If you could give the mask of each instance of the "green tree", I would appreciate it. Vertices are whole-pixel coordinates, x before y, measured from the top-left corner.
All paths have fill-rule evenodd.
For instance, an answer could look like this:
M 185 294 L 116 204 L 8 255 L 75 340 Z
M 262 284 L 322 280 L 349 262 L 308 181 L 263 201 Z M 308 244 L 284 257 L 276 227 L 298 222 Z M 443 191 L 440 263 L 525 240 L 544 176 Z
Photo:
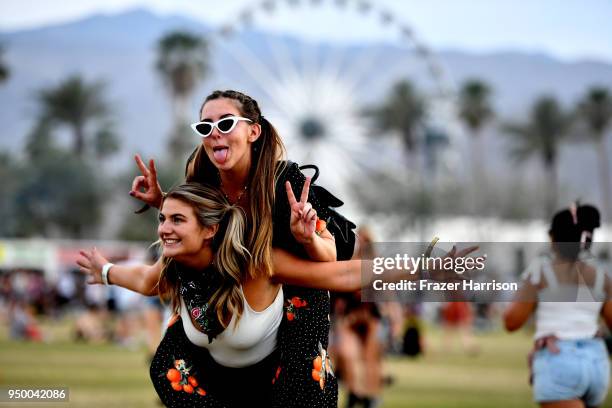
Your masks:
M 25 153 L 28 159 L 32 161 L 38 160 L 56 152 L 58 148 L 54 142 L 50 121 L 40 117 L 39 119 L 26 137 L 26 143 L 24 147 Z
M 100 82 L 88 83 L 77 74 L 69 77 L 57 86 L 40 91 L 38 95 L 38 101 L 40 109 L 39 119 L 34 128 L 38 128 L 42 126 L 40 122 L 46 121 L 45 128 L 49 131 L 60 124 L 66 126 L 71 130 L 73 138 L 73 152 L 80 157 L 84 157 L 88 136 L 87 132 L 90 122 L 97 120 L 107 125 L 107 119 L 110 113 L 107 103 L 104 98 L 104 84 Z
M 11 153 L 7 151 L 0 151 L 0 181 L 0 198 L 0 219 L 4 220 L 0 224 L 0 237 L 10 237 L 15 235 L 17 224 L 15 214 L 15 202 L 12 200 L 19 185 L 21 177 L 18 166 L 12 157 Z
M 419 240 L 427 240 L 429 227 L 435 216 L 437 210 L 436 197 L 440 195 L 440 191 L 435 191 L 422 185 L 408 183 L 405 179 L 387 174 L 381 171 L 372 171 L 364 177 L 352 183 L 359 207 L 367 214 L 383 214 L 387 217 L 393 217 L 394 221 L 389 231 L 392 235 L 400 236 L 408 229 L 419 231 Z M 455 203 L 458 198 L 454 196 Z
M 493 113 L 490 100 L 491 90 L 487 84 L 477 79 L 469 79 L 462 86 L 459 93 L 459 116 L 465 126 L 470 132 L 472 136 L 473 145 L 472 152 L 472 164 L 473 180 L 476 185 L 486 181 L 486 165 L 481 132 L 484 125 L 492 119 Z
M 103 159 L 118 150 L 118 142 L 113 130 L 109 109 L 103 95 L 104 85 L 100 82 L 88 83 L 76 75 L 68 78 L 55 87 L 41 90 L 38 94 L 39 113 L 28 135 L 24 150 L 27 160 L 15 170 L 19 180 L 18 186 L 7 196 L 14 215 L 15 225 L 11 232 L 15 236 L 33 236 L 82 238 L 97 227 L 101 218 L 107 190 L 107 181 L 91 158 Z M 62 126 L 70 129 L 74 142 L 69 150 L 62 147 L 55 141 L 55 131 Z M 96 156 L 86 156 L 87 152 Z
M 547 195 L 545 207 L 547 217 L 553 214 L 558 200 L 558 182 L 557 167 L 559 146 L 563 139 L 567 136 L 571 121 L 571 116 L 563 111 L 554 97 L 545 96 L 537 100 L 532 107 L 528 122 L 521 124 L 511 124 L 504 126 L 506 132 L 514 136 L 515 142 L 510 154 L 519 161 L 523 161 L 534 155 L 539 157 L 544 168 L 547 182 Z
M 173 125 L 169 145 L 169 149 L 171 153 L 171 159 L 182 159 L 185 154 L 193 148 L 192 138 L 184 137 L 188 131 L 189 106 L 192 95 L 197 85 L 208 73 L 208 46 L 204 39 L 197 35 L 183 31 L 175 31 L 164 36 L 158 41 L 157 69 L 163 80 L 167 85 L 171 96 L 173 112 Z
M 114 131 L 114 127 L 111 122 L 107 122 L 97 130 L 95 134 L 94 145 L 94 150 L 96 155 L 98 159 L 104 159 L 110 156 L 118 151 L 120 147 L 119 142 L 117 136 Z
M 399 133 L 406 153 L 409 167 L 415 168 L 415 156 L 417 149 L 418 135 L 418 131 L 422 128 L 426 113 L 426 104 L 424 99 L 417 91 L 411 82 L 407 80 L 403 80 L 396 83 L 386 97 L 384 102 L 380 106 L 367 110 L 366 114 L 373 117 L 376 129 L 384 134 L 391 132 Z
M 50 150 L 41 155 L 34 161 L 29 161 L 19 172 L 19 185 L 13 195 L 14 209 L 14 216 L 17 225 L 14 229 L 14 234 L 19 237 L 36 236 L 67 236 L 80 239 L 90 230 L 97 226 L 102 217 L 102 205 L 105 201 L 106 193 L 105 184 L 92 165 L 68 152 L 60 150 Z
M 2 56 L 3 56 L 4 49 L 3 48 L 1 44 L 0 46 L 0 82 L 3 82 L 7 80 L 10 72 L 8 67 L 5 63 Z
M 610 171 L 609 158 L 607 153 L 606 138 L 606 134 L 609 129 L 612 122 L 612 97 L 607 89 L 599 87 L 592 87 L 579 103 L 577 109 L 577 115 L 582 122 L 586 124 L 588 131 L 588 136 L 597 151 L 600 182 L 605 214 L 609 219 L 612 215 L 610 184 Z

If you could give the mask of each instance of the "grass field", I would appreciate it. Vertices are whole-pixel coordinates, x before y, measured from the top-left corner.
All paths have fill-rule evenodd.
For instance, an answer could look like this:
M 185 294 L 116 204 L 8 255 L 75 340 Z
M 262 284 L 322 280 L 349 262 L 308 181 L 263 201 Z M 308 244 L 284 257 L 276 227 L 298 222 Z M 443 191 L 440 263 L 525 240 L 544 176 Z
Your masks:
M 508 335 L 502 332 L 477 336 L 481 352 L 476 356 L 468 356 L 460 350 L 459 345 L 453 350 L 443 352 L 441 347 L 442 333 L 432 329 L 427 332 L 427 355 L 419 359 L 389 358 L 385 364 L 385 371 L 394 377 L 394 383 L 385 389 L 382 407 L 471 407 L 532 407 L 531 390 L 527 383 L 526 354 L 530 346 L 530 336 L 526 333 Z M 148 377 L 148 363 L 144 348 L 128 349 L 113 345 L 89 345 L 72 343 L 68 339 L 68 323 L 52 325 L 46 324 L 44 329 L 53 334 L 54 341 L 48 344 L 38 344 L 8 341 L 5 328 L 0 328 L 0 387 L 15 386 L 64 386 L 70 388 L 70 403 L 45 403 L 43 407 L 156 407 L 156 397 Z M 18 407 L 41 407 L 41 403 L 35 404 L 18 403 Z M 612 398 L 608 398 L 605 407 L 612 407 Z

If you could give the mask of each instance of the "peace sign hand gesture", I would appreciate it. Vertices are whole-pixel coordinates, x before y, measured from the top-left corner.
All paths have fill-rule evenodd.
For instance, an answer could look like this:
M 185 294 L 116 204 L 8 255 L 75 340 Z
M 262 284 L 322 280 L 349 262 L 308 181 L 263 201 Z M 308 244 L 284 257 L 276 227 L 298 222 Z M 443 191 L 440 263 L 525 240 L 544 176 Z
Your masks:
M 158 181 L 154 160 L 150 159 L 148 169 L 147 167 L 139 155 L 135 155 L 135 160 L 142 174 L 142 175 L 135 177 L 132 184 L 132 188 L 129 194 L 134 197 L 153 207 L 160 208 L 163 196 L 161 187 Z M 142 188 L 145 191 L 141 191 Z
M 289 181 L 287 181 L 285 185 L 288 199 L 291 210 L 290 221 L 290 228 L 293 235 L 298 242 L 302 244 L 310 244 L 315 238 L 317 215 L 316 211 L 308 201 L 309 190 L 311 178 L 307 176 L 302 191 L 300 201 L 297 201 Z

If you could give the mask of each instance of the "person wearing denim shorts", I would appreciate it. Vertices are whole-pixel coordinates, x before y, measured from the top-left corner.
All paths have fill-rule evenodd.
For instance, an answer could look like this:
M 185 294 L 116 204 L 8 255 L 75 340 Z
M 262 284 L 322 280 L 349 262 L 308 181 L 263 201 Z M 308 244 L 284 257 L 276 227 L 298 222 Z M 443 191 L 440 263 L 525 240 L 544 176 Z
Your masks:
M 605 401 L 609 385 L 610 365 L 604 341 L 599 336 L 598 317 L 603 317 L 608 326 L 612 327 L 612 303 L 610 295 L 612 285 L 604 270 L 584 260 L 581 255 L 588 248 L 593 230 L 600 226 L 598 209 L 588 205 L 574 205 L 568 209 L 558 212 L 553 218 L 549 233 L 551 240 L 551 255 L 538 258 L 523 275 L 523 284 L 516 297 L 505 312 L 504 323 L 509 331 L 517 330 L 535 313 L 535 347 L 530 356 L 534 400 L 545 408 L 597 407 Z
M 559 352 L 555 353 L 546 348 L 536 351 L 533 364 L 534 376 L 534 382 L 533 386 L 534 398 L 537 402 L 573 400 L 579 397 L 587 407 L 595 407 L 602 404 L 606 396 L 609 382 L 610 368 L 606 347 L 602 339 L 598 338 L 579 340 L 557 340 L 556 342 Z

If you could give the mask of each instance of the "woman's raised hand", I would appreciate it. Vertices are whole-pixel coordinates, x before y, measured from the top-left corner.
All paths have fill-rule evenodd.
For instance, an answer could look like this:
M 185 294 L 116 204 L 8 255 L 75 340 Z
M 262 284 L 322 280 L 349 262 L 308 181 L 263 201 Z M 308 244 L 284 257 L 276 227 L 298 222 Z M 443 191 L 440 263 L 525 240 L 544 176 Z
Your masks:
M 291 232 L 297 241 L 303 244 L 311 243 L 314 239 L 316 226 L 317 216 L 316 211 L 308 201 L 309 190 L 311 178 L 307 176 L 302 191 L 300 201 L 297 201 L 289 181 L 287 181 L 285 185 L 288 199 L 291 210 L 290 223 Z
M 466 280 L 469 275 L 469 271 L 466 271 L 467 274 L 460 274 L 456 273 L 453 269 L 447 269 L 443 267 L 442 268 L 436 269 L 436 268 L 429 270 L 430 275 L 434 280 L 441 281 L 449 281 L 447 282 Z M 481 247 L 477 246 L 471 246 L 466 248 L 459 251 L 457 250 L 457 246 L 454 244 L 450 251 L 440 258 L 442 259 L 441 265 L 445 265 L 446 259 L 453 259 L 453 265 L 456 258 L 465 258 L 469 255 L 476 251 Z
M 135 177 L 132 184 L 132 188 L 129 194 L 134 197 L 153 207 L 159 208 L 161 205 L 163 196 L 161 188 L 157 178 L 157 172 L 155 166 L 154 160 L 150 158 L 148 169 L 147 167 L 139 155 L 135 155 L 135 160 L 141 172 L 140 176 Z
M 102 267 L 109 261 L 102 256 L 98 250 L 94 247 L 91 251 L 79 251 L 80 256 L 76 259 L 79 266 L 79 270 L 87 276 L 87 284 L 102 284 Z

